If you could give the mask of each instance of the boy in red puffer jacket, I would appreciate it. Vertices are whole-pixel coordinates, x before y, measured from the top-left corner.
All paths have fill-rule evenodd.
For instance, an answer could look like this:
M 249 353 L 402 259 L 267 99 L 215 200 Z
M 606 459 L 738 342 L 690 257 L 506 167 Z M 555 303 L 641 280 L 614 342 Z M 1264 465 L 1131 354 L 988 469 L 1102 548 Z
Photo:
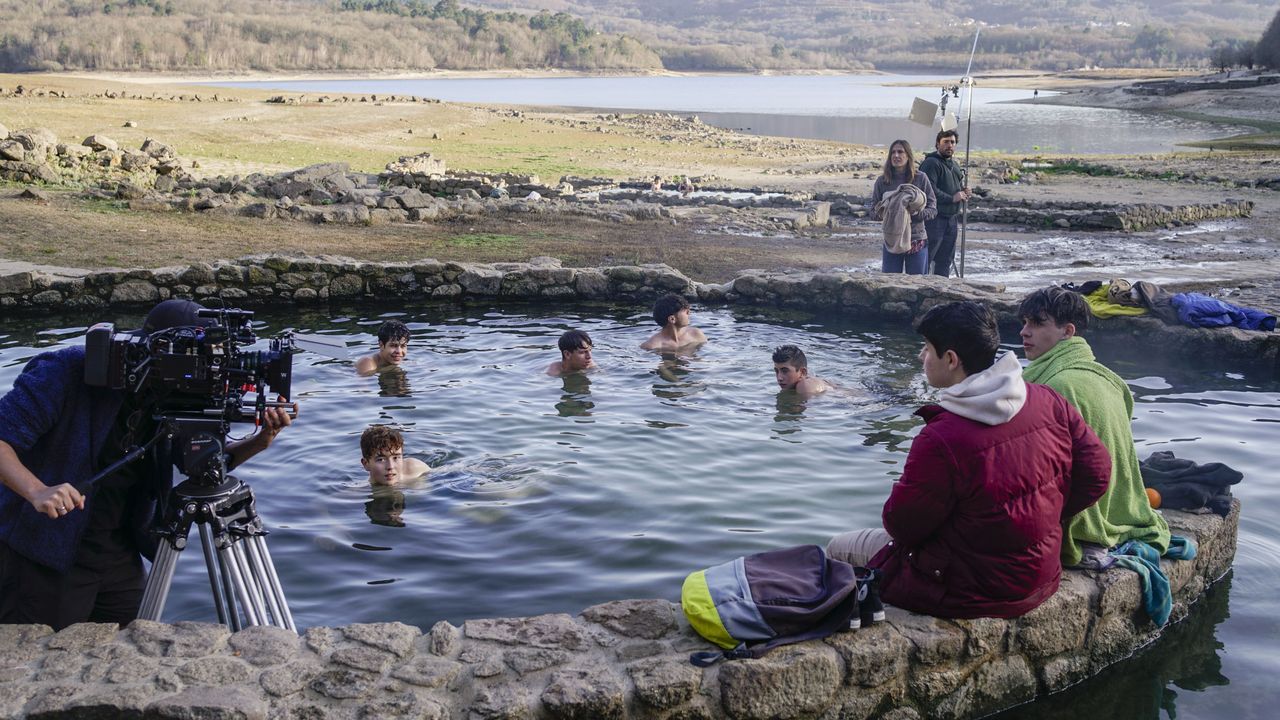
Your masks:
M 1062 524 L 1093 503 L 1108 489 L 1112 462 L 1105 448 L 1074 408 L 1050 388 L 1023 382 L 1018 359 L 1008 350 L 997 357 L 999 334 L 994 316 L 986 306 L 972 302 L 958 302 L 931 308 L 915 328 L 926 339 L 920 357 L 928 383 L 941 390 L 938 403 L 916 411 L 927 423 L 912 444 L 901 478 L 895 483 L 882 514 L 884 529 L 860 530 L 835 537 L 827 548 L 830 556 L 879 569 L 881 599 L 913 612 L 952 618 L 1017 617 L 1035 608 L 1056 591 L 1061 575 Z

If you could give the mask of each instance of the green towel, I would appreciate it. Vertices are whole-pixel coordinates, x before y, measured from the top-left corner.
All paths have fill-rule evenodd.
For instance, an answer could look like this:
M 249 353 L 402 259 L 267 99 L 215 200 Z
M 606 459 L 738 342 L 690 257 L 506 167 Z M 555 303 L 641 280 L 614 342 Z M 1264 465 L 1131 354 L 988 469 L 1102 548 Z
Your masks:
M 1024 369 L 1023 376 L 1027 382 L 1047 385 L 1065 397 L 1081 414 L 1086 423 L 1093 429 L 1112 456 L 1112 479 L 1107 493 L 1094 505 L 1072 518 L 1064 534 L 1062 561 L 1064 566 L 1077 565 L 1082 557 L 1081 542 L 1092 542 L 1109 548 L 1129 540 L 1140 540 L 1164 553 L 1169 546 L 1170 531 L 1163 517 L 1151 507 L 1143 483 L 1131 429 L 1133 398 L 1124 380 L 1096 361 L 1088 342 L 1080 337 L 1072 337 L 1059 343 Z

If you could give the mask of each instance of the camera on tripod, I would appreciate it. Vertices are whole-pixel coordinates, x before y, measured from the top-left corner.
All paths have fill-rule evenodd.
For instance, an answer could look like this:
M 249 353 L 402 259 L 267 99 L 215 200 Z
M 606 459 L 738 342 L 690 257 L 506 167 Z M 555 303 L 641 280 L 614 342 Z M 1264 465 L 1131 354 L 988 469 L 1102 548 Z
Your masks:
M 252 488 L 228 474 L 227 434 L 231 423 L 264 420 L 268 408 L 295 409 L 291 402 L 267 400 L 269 392 L 289 397 L 292 374 L 292 355 L 299 350 L 290 332 L 271 338 L 267 350 L 244 349 L 257 341 L 250 311 L 223 308 L 197 310 L 196 318 L 209 321 L 143 332 L 117 332 L 109 322 L 93 326 L 86 335 L 84 381 L 91 386 L 122 390 L 145 397 L 158 424 L 156 434 L 146 445 L 134 448 L 90 483 L 149 451 L 168 474 L 163 485 L 169 486 L 174 465 L 188 478 L 161 497 L 153 532 L 161 539 L 141 602 L 140 618 L 161 619 L 179 553 L 186 547 L 191 526 L 197 526 L 219 621 L 237 630 L 245 626 L 266 624 L 296 630 L 265 541 L 267 532 L 258 513 Z
M 258 341 L 251 324 L 254 312 L 238 309 L 199 309 L 196 316 L 211 319 L 207 325 L 183 326 L 159 330 L 151 333 L 116 332 L 112 323 L 99 323 L 90 328 L 86 335 L 85 382 L 89 385 L 138 393 L 149 390 L 157 397 L 159 414 L 188 413 L 230 422 L 255 420 L 265 408 L 275 405 L 266 401 L 267 391 L 289 398 L 292 373 L 292 354 L 298 351 L 291 332 L 272 337 L 267 350 L 250 351 L 242 348 Z M 243 403 L 246 392 L 257 393 L 256 401 L 250 405 Z

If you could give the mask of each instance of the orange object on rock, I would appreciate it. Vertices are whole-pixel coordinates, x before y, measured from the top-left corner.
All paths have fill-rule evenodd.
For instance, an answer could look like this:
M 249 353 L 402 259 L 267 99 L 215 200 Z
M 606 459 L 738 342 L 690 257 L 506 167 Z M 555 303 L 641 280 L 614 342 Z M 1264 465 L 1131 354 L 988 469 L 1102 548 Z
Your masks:
M 1148 487 L 1146 491 L 1151 507 L 1158 509 L 1161 505 L 1161 495 L 1156 489 Z

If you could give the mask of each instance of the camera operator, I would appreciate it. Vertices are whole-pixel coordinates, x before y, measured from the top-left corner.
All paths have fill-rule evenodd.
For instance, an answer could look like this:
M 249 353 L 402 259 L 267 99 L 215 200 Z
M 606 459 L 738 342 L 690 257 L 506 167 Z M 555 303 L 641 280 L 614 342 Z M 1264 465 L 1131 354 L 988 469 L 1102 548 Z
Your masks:
M 40 354 L 29 362 L 0 403 L 0 575 L 0 623 L 39 623 L 59 629 L 79 621 L 126 623 L 137 617 L 146 581 L 140 555 L 153 556 L 156 541 L 148 532 L 168 469 L 169 458 L 155 458 L 151 452 L 86 488 L 82 485 L 132 447 L 144 445 L 156 432 L 155 412 L 157 400 L 152 392 L 133 393 L 85 384 L 85 347 L 77 346 Z M 230 469 L 265 449 L 291 421 L 286 408 L 268 408 L 257 433 L 225 446 Z M 177 327 L 207 325 L 209 321 L 197 317 L 200 304 L 177 299 L 161 302 L 147 315 L 141 334 Z

